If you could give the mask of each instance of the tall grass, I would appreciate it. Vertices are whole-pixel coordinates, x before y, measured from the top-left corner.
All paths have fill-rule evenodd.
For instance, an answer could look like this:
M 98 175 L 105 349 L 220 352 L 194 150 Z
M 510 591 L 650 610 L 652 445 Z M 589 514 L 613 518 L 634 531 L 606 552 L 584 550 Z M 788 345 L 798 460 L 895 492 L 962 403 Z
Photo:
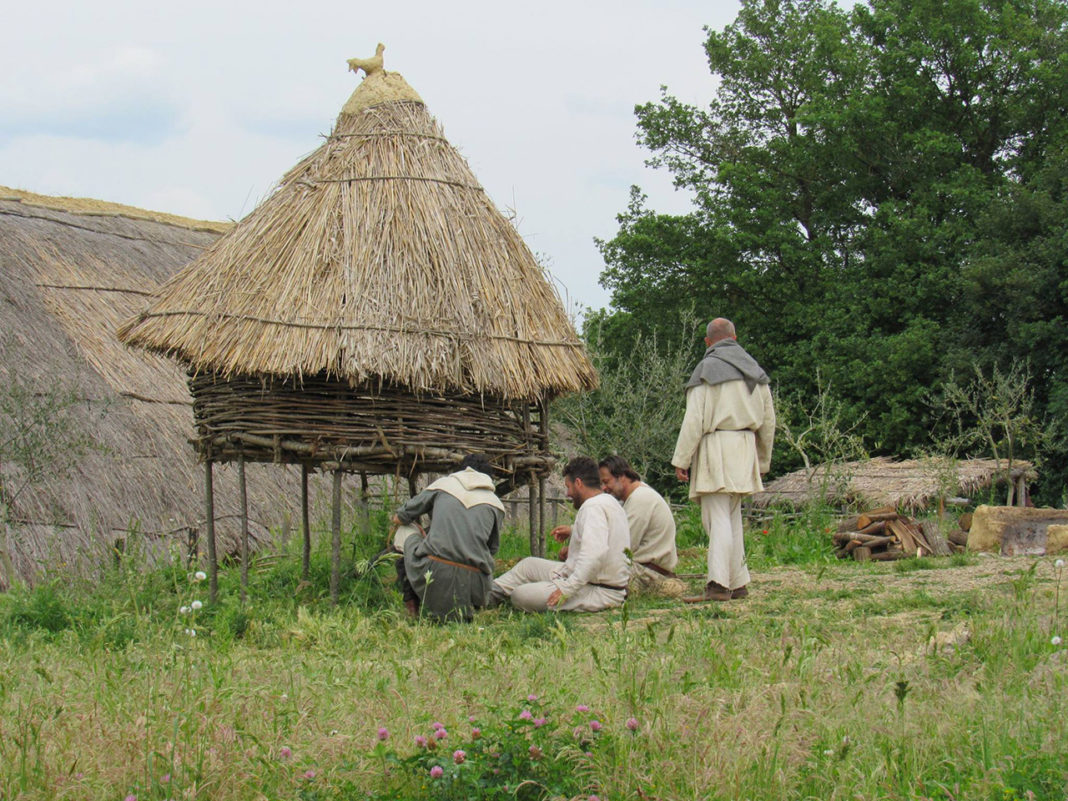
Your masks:
M 64 581 L 0 596 L 0 799 L 196 799 L 537 798 L 553 789 L 566 797 L 626 799 L 1063 799 L 1068 791 L 1067 652 L 1052 639 L 1065 633 L 1058 600 L 1063 576 L 1050 559 L 946 561 L 938 569 L 902 572 L 889 565 L 857 565 L 826 558 L 825 520 L 790 520 L 748 532 L 755 589 L 747 601 L 705 606 L 642 596 L 620 611 L 596 615 L 525 615 L 501 609 L 479 613 L 473 624 L 436 626 L 402 617 L 391 564 L 368 565 L 385 538 L 377 525 L 347 532 L 342 602 L 329 607 L 327 552 L 315 550 L 310 581 L 302 582 L 296 551 L 260 557 L 253 566 L 247 604 L 239 601 L 237 568 L 222 571 L 220 603 L 193 609 L 207 594 L 182 560 L 154 570 L 119 564 L 93 584 Z M 449 733 L 435 753 L 422 751 L 415 738 L 431 736 L 437 722 Z M 701 542 L 694 540 L 686 554 L 699 564 Z M 521 552 L 522 535 L 510 534 L 507 548 Z

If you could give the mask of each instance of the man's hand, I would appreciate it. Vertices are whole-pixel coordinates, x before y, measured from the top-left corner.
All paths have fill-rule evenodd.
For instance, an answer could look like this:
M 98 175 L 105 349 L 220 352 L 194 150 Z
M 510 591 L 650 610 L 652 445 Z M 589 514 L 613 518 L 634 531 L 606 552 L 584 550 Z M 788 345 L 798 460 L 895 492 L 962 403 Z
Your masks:
M 547 607 L 550 609 L 554 609 L 561 600 L 563 596 L 562 591 L 557 588 L 550 595 L 547 601 Z
M 689 482 L 689 470 L 687 469 L 676 467 L 676 476 L 679 482 Z
M 570 525 L 559 525 L 552 529 L 550 533 L 553 538 L 558 542 L 563 542 L 571 537 L 572 529 Z
M 569 550 L 569 546 L 563 546 L 558 553 L 558 557 L 559 561 L 566 561 L 568 556 Z
M 398 515 L 394 514 L 391 519 L 391 523 L 393 527 L 398 527 L 402 524 L 400 519 Z

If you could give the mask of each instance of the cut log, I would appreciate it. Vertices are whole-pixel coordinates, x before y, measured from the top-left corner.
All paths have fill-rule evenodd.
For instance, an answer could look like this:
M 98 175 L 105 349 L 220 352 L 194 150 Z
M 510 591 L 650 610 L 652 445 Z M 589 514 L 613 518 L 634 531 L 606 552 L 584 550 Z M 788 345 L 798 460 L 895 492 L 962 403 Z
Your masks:
M 857 523 L 858 530 L 863 530 L 873 523 L 879 521 L 891 521 L 899 518 L 898 513 L 891 507 L 886 507 L 870 511 L 858 516 Z
M 903 551 L 895 550 L 887 550 L 876 553 L 872 553 L 870 557 L 872 561 L 891 561 L 906 558 L 911 555 Z
M 931 546 L 935 555 L 944 556 L 949 556 L 952 552 L 949 542 L 942 532 L 939 526 L 932 522 L 928 521 L 920 524 L 920 527 L 927 541 Z
M 875 521 L 864 527 L 857 529 L 860 533 L 868 535 L 881 535 L 885 530 L 888 521 Z
M 873 555 L 871 549 L 866 546 L 858 546 L 853 552 L 853 557 L 856 561 L 861 562 L 870 561 Z
M 973 516 L 973 512 L 967 512 L 962 514 L 958 520 L 958 525 L 960 529 L 966 532 L 970 530 L 972 524 Z
M 918 546 L 911 529 L 905 521 L 901 520 L 888 521 L 887 527 L 897 538 L 901 544 L 902 550 L 907 553 L 914 554 Z
M 840 520 L 837 527 L 837 531 L 841 533 L 846 532 L 855 531 L 857 528 L 856 523 L 859 516 L 853 515 L 854 516 L 847 517 Z
M 947 538 L 952 545 L 956 545 L 962 548 L 967 545 L 968 537 L 968 531 L 956 530 L 949 532 Z

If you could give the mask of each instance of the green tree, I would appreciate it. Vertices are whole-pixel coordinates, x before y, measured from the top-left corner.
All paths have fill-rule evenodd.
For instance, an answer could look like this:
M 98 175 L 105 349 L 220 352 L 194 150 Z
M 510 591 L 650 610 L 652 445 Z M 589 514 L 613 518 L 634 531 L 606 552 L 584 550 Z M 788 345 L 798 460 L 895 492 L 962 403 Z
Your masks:
M 1036 411 L 1042 416 L 1068 402 L 1063 382 L 1063 144 L 1068 112 L 1068 7 L 1057 0 L 873 0 L 846 11 L 828 0 L 744 0 L 737 20 L 721 32 L 709 30 L 706 46 L 711 72 L 719 81 L 713 102 L 703 110 L 679 102 L 664 89 L 659 101 L 637 107 L 639 139 L 652 153 L 650 164 L 670 171 L 679 187 L 692 193 L 694 212 L 680 216 L 656 214 L 635 189 L 616 236 L 600 245 L 607 265 L 601 279 L 614 298 L 604 321 L 617 317 L 618 347 L 626 349 L 626 336 L 650 336 L 682 296 L 695 302 L 702 316 L 724 315 L 733 318 L 745 343 L 788 394 L 814 394 L 817 370 L 833 384 L 870 449 L 904 456 L 928 445 L 932 418 L 924 400 L 927 390 L 976 361 L 1005 368 L 1028 349 L 1012 320 L 998 319 L 999 291 L 1012 298 L 1029 343 L 1041 343 L 1036 375 L 1050 378 L 1048 397 L 1036 394 Z M 992 328 L 977 333 L 976 326 L 993 318 Z

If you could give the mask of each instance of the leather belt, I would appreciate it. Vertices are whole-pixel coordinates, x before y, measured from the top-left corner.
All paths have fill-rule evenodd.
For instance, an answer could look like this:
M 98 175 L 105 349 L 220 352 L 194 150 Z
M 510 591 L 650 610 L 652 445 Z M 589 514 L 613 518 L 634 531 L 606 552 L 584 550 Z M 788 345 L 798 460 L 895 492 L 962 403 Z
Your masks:
M 474 566 L 453 561 L 432 555 L 427 555 L 429 559 L 441 563 L 475 572 L 481 573 L 482 571 L 478 568 Z
M 640 562 L 641 566 L 668 578 L 675 578 L 676 574 L 673 572 L 664 568 L 653 562 Z

